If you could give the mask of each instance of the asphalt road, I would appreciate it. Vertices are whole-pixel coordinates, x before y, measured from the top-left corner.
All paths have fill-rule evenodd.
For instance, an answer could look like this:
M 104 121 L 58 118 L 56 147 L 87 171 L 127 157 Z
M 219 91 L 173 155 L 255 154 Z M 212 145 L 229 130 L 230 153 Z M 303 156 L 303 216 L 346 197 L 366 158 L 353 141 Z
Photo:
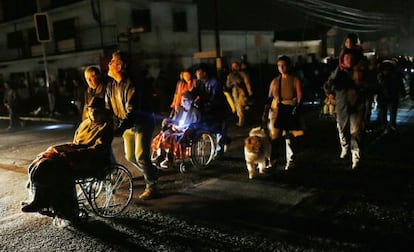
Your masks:
M 242 142 L 252 124 L 242 129 L 231 126 L 233 140 L 230 150 L 208 170 L 181 174 L 175 169 L 163 171 L 160 180 L 162 197 L 151 201 L 139 201 L 137 197 L 144 187 L 141 175 L 129 166 L 134 173 L 135 193 L 133 203 L 121 218 L 111 219 L 92 218 L 88 224 L 76 230 L 62 230 L 51 226 L 48 218 L 20 213 L 16 204 L 24 198 L 25 167 L 23 162 L 30 162 L 34 155 L 52 143 L 71 140 L 73 127 L 46 133 L 42 131 L 17 132 L 12 134 L 2 132 L 0 146 L 0 176 L 8 189 L 1 194 L 0 202 L 2 217 L 0 221 L 1 251 L 50 251 L 59 249 L 63 251 L 88 251 L 92 248 L 96 251 L 253 251 L 408 251 L 414 249 L 414 183 L 412 170 L 414 161 L 412 157 L 414 126 L 410 113 L 400 113 L 403 119 L 397 132 L 386 136 L 374 131 L 366 135 L 364 141 L 364 163 L 359 171 L 350 171 L 350 160 L 340 160 L 334 121 L 319 117 L 317 108 L 307 109 L 307 133 L 298 143 L 298 163 L 294 170 L 282 171 L 283 159 L 266 174 L 254 180 L 249 180 L 243 159 Z M 116 157 L 122 157 L 120 139 L 115 139 Z M 37 124 L 28 125 L 28 129 L 37 129 Z

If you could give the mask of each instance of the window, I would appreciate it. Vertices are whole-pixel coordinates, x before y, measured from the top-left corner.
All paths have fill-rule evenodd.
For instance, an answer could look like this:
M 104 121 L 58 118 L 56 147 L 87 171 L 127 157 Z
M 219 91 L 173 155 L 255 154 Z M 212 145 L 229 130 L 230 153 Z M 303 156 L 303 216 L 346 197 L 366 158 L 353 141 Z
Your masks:
M 56 51 L 61 52 L 74 51 L 80 48 L 81 43 L 80 38 L 80 26 L 78 16 L 73 18 L 67 19 L 54 22 L 53 24 L 54 40 L 56 44 Z
M 186 12 L 182 11 L 178 11 L 173 13 L 173 31 L 176 32 L 187 32 L 187 17 Z
M 76 37 L 75 21 L 72 17 L 71 19 L 68 19 L 54 22 L 53 25 L 54 37 L 56 40 L 57 41 L 74 38 Z
M 22 48 L 24 44 L 23 37 L 23 35 L 21 31 L 15 31 L 17 32 L 8 33 L 7 36 L 7 43 L 8 49 L 13 49 Z
M 133 28 L 143 28 L 144 30 L 144 32 L 151 32 L 152 29 L 151 24 L 151 14 L 149 9 L 138 9 L 132 11 L 132 20 Z
M 20 49 L 21 55 L 21 56 L 26 57 L 28 57 L 32 56 L 31 47 L 31 46 L 41 44 L 37 41 L 37 37 L 36 32 L 34 27 L 29 29 L 14 32 L 10 33 L 7 34 L 7 45 L 8 49 Z

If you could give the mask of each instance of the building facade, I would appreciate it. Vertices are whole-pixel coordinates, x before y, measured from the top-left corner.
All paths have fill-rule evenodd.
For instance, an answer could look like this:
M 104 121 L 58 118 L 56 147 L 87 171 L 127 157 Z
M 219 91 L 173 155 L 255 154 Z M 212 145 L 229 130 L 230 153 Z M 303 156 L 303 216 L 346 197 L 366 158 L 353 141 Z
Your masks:
M 152 65 L 154 73 L 167 61 L 172 59 L 182 65 L 188 65 L 193 63 L 193 52 L 197 50 L 198 40 L 197 10 L 196 5 L 191 1 L 154 1 L 142 0 L 138 1 L 118 0 L 72 0 L 64 1 L 50 0 L 24 1 L 16 0 L 16 6 L 5 0 L 0 2 L 2 11 L 0 27 L 0 77 L 2 82 L 7 81 L 17 83 L 21 89 L 22 96 L 26 96 L 35 92 L 37 88 L 48 84 L 48 82 L 56 80 L 62 90 L 71 85 L 71 79 L 79 78 L 84 67 L 90 65 L 100 65 L 104 71 L 112 52 L 118 49 L 130 52 L 135 62 L 139 62 L 143 59 Z M 38 42 L 34 17 L 35 12 L 47 15 L 49 23 L 50 41 L 42 43 Z M 5 15 L 14 12 L 20 13 L 15 15 Z M 19 4 L 24 10 L 16 9 Z
M 39 89 L 44 89 L 52 81 L 57 81 L 60 90 L 70 99 L 73 94 L 73 80 L 82 79 L 83 67 L 90 65 L 98 65 L 105 72 L 112 52 L 118 49 L 131 53 L 135 71 L 145 68 L 155 77 L 159 77 L 169 85 L 175 85 L 180 70 L 194 65 L 202 61 L 215 64 L 218 43 L 223 62 L 223 67 L 228 67 L 232 60 L 246 59 L 252 64 L 274 64 L 279 55 L 287 54 L 293 57 L 310 54 L 317 55 L 318 58 L 336 55 L 343 41 L 345 33 L 328 31 L 320 32 L 301 13 L 293 12 L 286 6 L 263 0 L 263 5 L 251 5 L 233 0 L 220 1 L 215 0 L 72 0 L 0 0 L 0 96 L 3 81 L 16 83 L 23 98 L 34 96 Z M 411 44 L 409 39 L 397 39 L 388 37 L 374 42 L 364 42 L 365 49 L 388 54 L 408 52 Z M 38 41 L 34 17 L 36 13 L 47 14 L 51 41 L 41 43 Z M 284 43 L 283 34 L 293 30 L 295 42 Z M 305 44 L 304 38 L 311 36 Z
M 170 85 L 175 85 L 180 70 L 190 67 L 202 61 L 208 62 L 216 57 L 196 57 L 194 53 L 216 50 L 215 31 L 210 29 L 200 30 L 200 21 L 197 1 L 187 0 L 172 0 L 168 1 L 156 0 L 46 0 L 29 1 L 19 0 L 12 1 L 1 0 L 0 8 L 0 84 L 6 81 L 14 83 L 19 87 L 19 91 L 24 99 L 35 96 L 38 91 L 47 88 L 52 81 L 57 82 L 61 93 L 69 99 L 73 99 L 73 80 L 82 80 L 82 70 L 89 65 L 98 65 L 105 72 L 112 52 L 118 49 L 130 52 L 136 72 L 146 67 L 154 77 L 158 76 Z M 220 41 L 224 55 L 229 60 L 238 59 L 244 54 L 252 63 L 273 62 L 275 58 L 272 43 L 273 31 L 220 31 Z M 46 15 L 48 22 L 48 27 L 36 27 L 34 14 Z M 50 34 L 50 40 L 39 42 L 37 28 L 44 33 L 46 28 Z

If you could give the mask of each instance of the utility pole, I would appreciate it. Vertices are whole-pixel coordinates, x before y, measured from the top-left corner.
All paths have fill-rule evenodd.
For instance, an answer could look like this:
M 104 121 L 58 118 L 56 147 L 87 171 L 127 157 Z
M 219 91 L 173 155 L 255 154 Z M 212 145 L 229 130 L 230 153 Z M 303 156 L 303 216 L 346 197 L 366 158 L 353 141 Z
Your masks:
M 103 36 L 101 14 L 100 0 L 91 0 L 91 9 L 93 17 L 98 24 L 99 24 L 100 38 L 101 48 L 103 48 Z
M 216 66 L 217 72 L 221 71 L 222 67 L 221 51 L 220 46 L 219 30 L 218 5 L 218 0 L 214 0 L 214 19 L 215 37 L 216 55 Z
M 45 47 L 45 42 L 49 40 L 50 40 L 50 35 L 49 24 L 47 15 L 44 15 L 43 18 L 46 18 L 46 23 L 45 25 L 42 21 L 42 24 L 39 24 L 39 22 L 37 22 L 36 15 L 35 13 L 35 21 L 37 32 L 38 40 L 41 44 L 42 53 L 43 57 L 44 66 L 45 76 L 46 87 L 49 88 L 49 75 L 48 70 L 47 57 Z M 45 28 L 49 36 L 49 39 L 47 40 L 43 40 L 40 35 L 40 30 Z M 39 0 L 36 0 L 37 10 L 39 14 L 41 11 Z M 44 26 L 43 28 L 38 26 Z

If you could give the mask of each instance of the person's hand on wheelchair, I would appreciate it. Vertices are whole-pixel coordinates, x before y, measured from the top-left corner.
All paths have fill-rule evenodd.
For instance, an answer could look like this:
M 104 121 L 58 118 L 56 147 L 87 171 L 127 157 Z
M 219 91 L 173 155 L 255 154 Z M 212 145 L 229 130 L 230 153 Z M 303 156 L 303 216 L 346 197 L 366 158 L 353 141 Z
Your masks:
M 48 147 L 46 151 L 45 150 L 45 154 L 47 152 L 49 152 L 49 154 L 58 153 L 58 151 L 55 146 L 51 146 L 49 147 Z
M 164 118 L 161 124 L 161 130 L 164 131 L 168 130 L 168 129 L 172 128 L 172 124 L 170 119 L 169 118 L 165 118 L 165 120 Z
M 48 159 L 60 156 L 60 153 L 54 150 L 55 149 L 48 148 L 47 150 L 41 153 L 41 155 L 43 158 L 47 158 Z

